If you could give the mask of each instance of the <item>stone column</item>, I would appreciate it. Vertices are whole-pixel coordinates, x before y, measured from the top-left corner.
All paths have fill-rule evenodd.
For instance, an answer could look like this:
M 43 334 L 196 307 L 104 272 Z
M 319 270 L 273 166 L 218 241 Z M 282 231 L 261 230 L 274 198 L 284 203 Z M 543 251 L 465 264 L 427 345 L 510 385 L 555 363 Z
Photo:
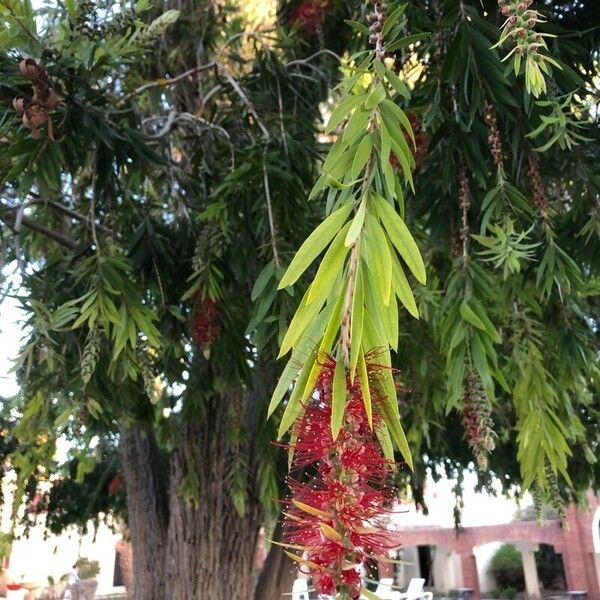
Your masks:
M 538 574 L 535 559 L 535 552 L 539 550 L 539 546 L 535 544 L 525 543 L 516 544 L 517 549 L 521 552 L 523 569 L 527 596 L 531 599 L 539 599 L 541 596 Z
M 455 580 L 453 570 L 452 550 L 444 547 L 436 547 L 433 564 L 433 569 L 434 587 L 435 591 L 446 594 L 455 587 Z

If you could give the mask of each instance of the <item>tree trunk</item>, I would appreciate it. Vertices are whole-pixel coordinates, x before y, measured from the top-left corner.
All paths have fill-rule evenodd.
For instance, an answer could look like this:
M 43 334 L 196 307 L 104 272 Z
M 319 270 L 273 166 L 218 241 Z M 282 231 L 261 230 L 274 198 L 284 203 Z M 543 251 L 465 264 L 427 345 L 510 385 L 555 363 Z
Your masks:
M 164 597 L 165 578 L 164 574 L 168 510 L 162 477 L 160 471 L 160 455 L 153 432 L 134 425 L 130 430 L 122 427 L 120 432 L 123 467 L 126 485 L 129 522 L 133 551 L 134 600 L 156 600 Z
M 241 471 L 242 485 L 245 489 L 245 514 L 239 516 L 232 499 L 236 461 L 248 456 L 248 448 L 235 441 L 236 415 L 241 415 L 239 403 L 235 399 L 219 397 L 206 402 L 200 422 L 188 422 L 181 431 L 181 445 L 171 454 L 170 485 L 171 512 L 168 533 L 167 597 L 171 600 L 212 600 L 251 599 L 254 595 L 255 576 L 253 567 L 257 540 L 262 520 L 262 509 L 254 491 L 256 477 L 244 462 Z M 190 491 L 198 495 L 187 500 L 181 494 Z
M 291 592 L 293 582 L 296 576 L 296 568 L 285 554 L 282 546 L 272 544 L 258 579 L 254 595 L 254 600 L 279 600 L 284 596 L 282 594 Z M 279 519 L 273 533 L 273 541 L 281 541 L 282 532 L 281 519 Z

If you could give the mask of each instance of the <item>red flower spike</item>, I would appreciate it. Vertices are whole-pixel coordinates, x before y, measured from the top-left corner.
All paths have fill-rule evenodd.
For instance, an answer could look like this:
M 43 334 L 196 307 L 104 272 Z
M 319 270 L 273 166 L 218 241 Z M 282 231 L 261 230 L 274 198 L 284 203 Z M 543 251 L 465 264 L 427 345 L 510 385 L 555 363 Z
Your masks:
M 293 442 L 289 445 L 294 452 L 293 469 L 301 469 L 314 464 L 317 472 L 306 482 L 288 479 L 292 500 L 286 502 L 285 541 L 291 545 L 303 548 L 304 568 L 312 574 L 314 587 L 318 594 L 328 595 L 341 594 L 346 598 L 359 598 L 361 589 L 360 566 L 371 558 L 386 555 L 388 551 L 399 546 L 398 533 L 387 529 L 388 507 L 394 498 L 386 483 L 393 465 L 384 457 L 374 434 L 369 426 L 359 382 L 346 379 L 347 399 L 343 423 L 337 438 L 333 440 L 330 428 L 333 376 L 337 362 L 327 355 L 320 362 L 321 372 L 303 415 L 293 426 Z M 376 380 L 387 367 L 376 363 L 377 352 L 372 352 L 367 355 L 367 370 L 370 381 Z M 382 424 L 377 407 L 384 399 L 372 394 L 374 410 L 373 425 L 375 429 Z

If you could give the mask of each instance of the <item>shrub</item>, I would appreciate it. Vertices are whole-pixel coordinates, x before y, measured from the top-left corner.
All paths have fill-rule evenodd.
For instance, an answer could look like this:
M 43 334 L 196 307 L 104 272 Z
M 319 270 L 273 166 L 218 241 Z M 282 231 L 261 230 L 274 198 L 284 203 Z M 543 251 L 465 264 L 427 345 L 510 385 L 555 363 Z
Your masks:
M 509 586 L 507 587 L 500 587 L 493 590 L 491 594 L 493 599 L 501 599 L 514 600 L 517 595 L 517 590 L 514 588 Z
M 77 564 L 79 568 L 79 577 L 82 579 L 90 579 L 96 577 L 100 571 L 99 562 L 95 560 L 90 560 L 87 558 L 83 557 L 78 559 Z
M 515 588 L 521 591 L 524 587 L 524 579 L 521 554 L 513 545 L 507 544 L 503 544 L 498 550 L 492 558 L 490 565 L 489 571 L 496 581 L 499 588 Z

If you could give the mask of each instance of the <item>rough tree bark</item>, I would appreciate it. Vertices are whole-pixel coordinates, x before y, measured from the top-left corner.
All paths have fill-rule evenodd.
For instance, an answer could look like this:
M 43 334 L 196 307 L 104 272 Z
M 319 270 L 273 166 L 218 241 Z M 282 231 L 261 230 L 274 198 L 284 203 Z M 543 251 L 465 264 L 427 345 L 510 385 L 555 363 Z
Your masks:
M 284 549 L 280 546 L 272 544 L 262 569 L 259 575 L 256 586 L 254 596 L 254 600 L 280 600 L 284 593 L 291 591 L 293 582 L 296 576 L 296 569 L 284 552 Z M 282 531 L 281 522 L 279 519 L 273 533 L 273 539 L 280 542 Z
M 123 467 L 126 485 L 130 535 L 134 550 L 133 555 L 134 600 L 157 600 L 164 597 L 165 575 L 164 577 L 168 508 L 163 479 L 160 469 L 160 455 L 154 434 L 151 430 L 134 426 L 130 428 L 122 427 L 120 432 Z
M 233 505 L 229 480 L 232 462 L 235 458 L 236 444 L 232 442 L 231 427 L 232 403 L 230 399 L 216 398 L 208 402 L 200 423 L 185 425 L 182 435 L 184 442 L 171 456 L 171 513 L 168 532 L 168 548 L 167 589 L 172 600 L 206 599 L 217 600 L 228 600 L 232 598 L 252 598 L 254 590 L 254 555 L 262 518 L 260 502 L 253 493 L 252 478 L 245 474 L 248 484 L 245 515 L 240 516 Z M 184 478 L 191 475 L 197 479 L 199 499 L 191 502 L 181 501 L 180 492 Z
M 232 417 L 241 407 L 235 398 L 217 397 L 207 403 L 201 420 L 186 423 L 179 432 L 177 447 L 171 452 L 169 467 L 169 495 L 165 495 L 165 479 L 160 470 L 159 452 L 153 432 L 136 427 L 121 430 L 121 443 L 128 500 L 129 523 L 133 550 L 133 600 L 229 600 L 236 598 L 246 600 L 280 600 L 283 593 L 289 591 L 294 577 L 293 567 L 279 546 L 272 545 L 257 583 L 254 561 L 263 512 L 256 490 L 258 485 L 252 467 L 245 474 L 247 483 L 246 512 L 241 517 L 233 506 L 229 478 L 232 462 L 240 452 L 251 465 L 252 443 L 241 445 L 231 439 Z M 190 477 L 197 482 L 198 497 L 194 500 L 183 498 L 181 489 L 186 477 Z M 280 525 L 273 534 L 274 539 L 280 539 Z

